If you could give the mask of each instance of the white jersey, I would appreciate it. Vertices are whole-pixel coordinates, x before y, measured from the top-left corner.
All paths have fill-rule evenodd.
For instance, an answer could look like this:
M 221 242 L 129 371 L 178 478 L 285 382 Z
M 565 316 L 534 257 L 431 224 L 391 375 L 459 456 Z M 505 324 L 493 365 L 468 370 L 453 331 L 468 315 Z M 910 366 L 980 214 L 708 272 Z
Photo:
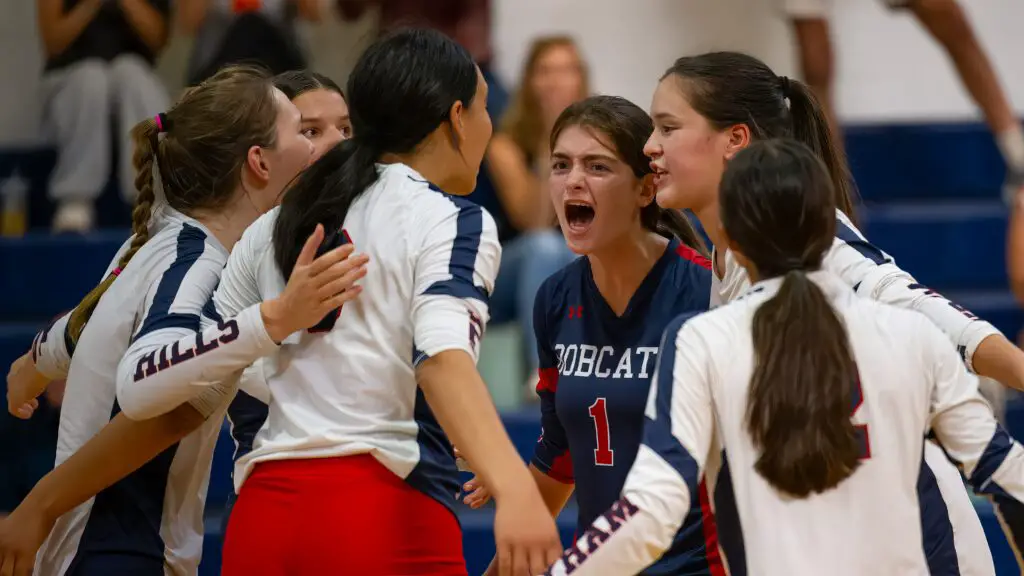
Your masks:
M 837 234 L 832 246 L 823 259 L 822 268 L 840 278 L 860 296 L 924 313 L 956 346 L 969 369 L 974 352 L 982 340 L 999 332 L 993 326 L 920 284 L 909 274 L 897 267 L 892 257 L 868 242 L 845 214 L 837 210 Z M 987 575 L 994 573 L 994 565 L 981 522 L 957 468 L 947 458 L 939 446 L 929 440 L 924 448 L 924 463 L 918 496 L 923 508 L 923 522 L 931 528 L 925 535 L 929 558 L 937 565 L 947 565 L 956 561 L 961 574 Z M 750 283 L 745 270 L 735 259 L 730 251 L 723 253 L 724 273 L 721 279 L 713 274 L 712 289 L 712 305 L 727 303 L 737 298 L 750 289 Z M 1015 517 L 1008 525 L 1020 525 Z M 1012 543 L 1015 539 L 1012 533 L 1008 533 Z M 1000 509 L 1005 515 L 1009 510 Z
M 899 268 L 891 256 L 869 243 L 844 213 L 837 210 L 837 234 L 832 246 L 823 259 L 822 268 L 839 277 L 859 295 L 889 304 L 920 311 L 945 333 L 954 344 L 968 367 L 972 369 L 973 354 L 983 339 L 1000 333 L 994 326 L 917 282 L 913 276 Z M 712 291 L 712 305 L 728 303 L 746 292 L 750 285 L 746 272 L 729 252 L 723 253 L 724 271 L 721 278 L 713 274 Z
M 414 377 L 418 362 L 447 350 L 462 350 L 476 360 L 480 338 L 489 316 L 487 303 L 498 270 L 501 250 L 494 221 L 486 211 L 466 199 L 443 193 L 405 164 L 378 165 L 379 180 L 352 204 L 342 227 L 359 252 L 370 255 L 361 296 L 345 305 L 327 331 L 295 333 L 283 342 L 279 351 L 263 360 L 257 374 L 246 377 L 258 389 L 244 389 L 261 423 L 253 448 L 237 462 L 233 481 L 239 490 L 255 464 L 272 460 L 332 457 L 371 452 L 390 471 L 451 508 L 459 486 L 451 446 L 432 414 Z M 219 312 L 226 315 L 280 293 L 286 283 L 274 260 L 272 238 L 277 216 L 276 209 L 255 221 L 235 247 L 214 298 Z M 269 414 L 259 418 L 258 401 L 264 381 L 269 388 Z
M 67 350 L 60 323 L 53 325 L 47 335 L 37 338 L 37 357 L 49 367 L 47 374 L 58 376 L 61 358 L 71 358 L 61 416 L 56 465 L 60 465 L 122 410 L 131 415 L 117 396 L 118 368 L 130 347 L 147 346 L 201 329 L 200 311 L 211 298 L 228 253 L 202 224 L 167 207 L 160 212 L 161 226 L 119 274 L 99 302 L 74 351 Z M 215 417 L 146 465 L 60 518 L 37 556 L 36 573 L 57 576 L 99 554 L 148 561 L 172 575 L 195 575 L 202 551 L 204 501 L 209 479 L 210 463 L 222 419 Z M 184 354 L 156 356 L 158 368 L 182 360 Z
M 760 451 L 754 447 L 746 427 L 749 388 L 755 361 L 751 332 L 753 314 L 781 286 L 778 278 L 756 284 L 746 297 L 702 315 L 680 317 L 667 329 L 647 406 L 644 440 L 624 487 L 623 496 L 552 568 L 551 574 L 606 575 L 635 574 L 656 559 L 670 543 L 695 495 L 702 472 L 715 488 L 714 505 L 721 549 L 729 572 L 736 574 L 801 576 L 886 574 L 929 575 L 917 494 L 925 432 L 932 429 L 978 491 L 1024 499 L 1024 452 L 996 422 L 988 405 L 979 394 L 976 377 L 968 373 L 946 337 L 923 315 L 855 296 L 842 280 L 824 271 L 808 275 L 822 290 L 844 323 L 860 375 L 859 400 L 850 417 L 865 429 L 865 453 L 858 470 L 832 490 L 798 500 L 781 494 L 753 469 Z

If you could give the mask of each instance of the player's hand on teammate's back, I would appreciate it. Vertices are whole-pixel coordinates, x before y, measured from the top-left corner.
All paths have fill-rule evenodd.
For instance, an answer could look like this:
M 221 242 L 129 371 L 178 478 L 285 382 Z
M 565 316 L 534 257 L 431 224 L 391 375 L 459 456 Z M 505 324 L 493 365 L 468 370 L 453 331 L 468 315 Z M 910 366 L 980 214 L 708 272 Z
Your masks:
M 15 361 L 11 366 L 7 375 L 7 396 L 8 410 L 11 415 L 23 419 L 30 418 L 39 405 L 38 398 L 45 390 L 50 380 L 36 370 L 30 353 L 26 353 Z
M 474 477 L 463 485 L 463 491 L 466 493 L 462 501 L 473 509 L 478 509 L 487 503 L 491 497 L 489 490 L 485 487 L 479 477 Z M 472 468 L 459 449 L 453 446 L 457 466 L 460 471 L 473 472 Z
M 26 501 L 7 517 L 0 519 L 0 576 L 32 576 L 36 554 L 51 531 L 55 522 L 46 515 L 38 512 Z
M 261 311 L 268 335 L 279 343 L 294 332 L 315 326 L 329 313 L 358 296 L 362 288 L 355 283 L 365 275 L 368 256 L 353 254 L 354 247 L 351 243 L 342 245 L 316 257 L 317 250 L 324 238 L 324 227 L 319 224 L 307 240 L 297 260 L 284 290 L 280 296 L 261 305 Z
M 503 498 L 496 499 L 497 512 L 495 518 L 494 530 L 496 542 L 498 571 L 499 576 L 536 576 L 544 573 L 549 566 L 560 558 L 563 551 L 554 520 L 549 512 L 535 486 L 530 485 L 519 489 Z

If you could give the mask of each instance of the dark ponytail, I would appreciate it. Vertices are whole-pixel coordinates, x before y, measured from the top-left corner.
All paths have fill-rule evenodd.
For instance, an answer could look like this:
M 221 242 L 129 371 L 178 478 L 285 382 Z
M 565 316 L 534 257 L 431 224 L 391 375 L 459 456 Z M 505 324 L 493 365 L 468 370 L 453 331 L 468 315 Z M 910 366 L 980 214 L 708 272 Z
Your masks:
M 676 76 L 689 105 L 719 131 L 740 124 L 748 126 L 753 140 L 790 137 L 808 146 L 824 164 L 831 181 L 835 205 L 853 221 L 857 221 L 854 207 L 857 195 L 845 154 L 836 141 L 823 109 L 809 87 L 801 82 L 777 75 L 763 62 L 747 54 L 726 51 L 708 53 L 680 58 L 671 66 L 663 77 Z
M 449 117 L 451 107 L 460 100 L 467 109 L 472 105 L 476 92 L 478 79 L 476 66 L 466 50 L 441 33 L 433 30 L 408 29 L 395 32 L 376 41 L 362 54 L 348 79 L 346 90 L 354 137 L 342 142 L 326 153 L 298 178 L 283 199 L 273 233 L 275 260 L 282 274 L 288 278 L 306 240 L 319 222 L 328 230 L 338 230 L 342 225 L 354 201 L 377 181 L 378 173 L 375 164 L 384 154 L 404 154 L 412 152 Z
M 638 179 L 643 179 L 653 174 L 649 159 L 643 152 L 644 145 L 653 131 L 653 122 L 645 111 L 626 99 L 615 96 L 592 96 L 569 106 L 560 114 L 553 126 L 549 139 L 550 150 L 554 150 L 559 136 L 569 127 L 580 126 L 598 133 L 597 137 L 607 139 L 606 146 L 614 150 L 631 169 Z M 688 217 L 678 210 L 661 208 L 653 199 L 650 204 L 641 209 L 640 218 L 643 228 L 669 238 L 677 238 L 684 244 L 706 257 L 709 253 L 700 235 Z
M 375 164 L 378 155 L 371 146 L 359 140 L 358 136 L 341 142 L 328 151 L 300 175 L 283 198 L 274 231 L 275 260 L 284 277 L 289 276 L 307 237 L 312 233 L 318 223 L 323 224 L 326 230 L 337 230 L 341 228 L 348 211 L 355 200 L 379 179 Z
M 836 225 L 834 193 L 825 166 L 807 146 L 791 140 L 765 140 L 752 143 L 728 164 L 721 183 L 720 212 L 725 231 L 737 250 L 755 266 L 758 279 L 783 278 L 776 294 L 760 305 L 753 318 L 752 331 L 755 365 L 748 394 L 747 425 L 754 446 L 760 452 L 754 468 L 777 490 L 801 498 L 833 488 L 859 467 L 860 445 L 851 417 L 858 375 L 845 327 L 823 291 L 807 274 L 818 269 L 833 240 Z
M 789 100 L 794 139 L 808 146 L 824 164 L 830 177 L 835 194 L 836 205 L 851 221 L 856 222 L 854 199 L 857 195 L 846 155 L 842 147 L 838 145 L 827 116 L 817 97 L 809 86 L 800 81 L 783 78 L 780 83 L 788 89 L 786 94 Z

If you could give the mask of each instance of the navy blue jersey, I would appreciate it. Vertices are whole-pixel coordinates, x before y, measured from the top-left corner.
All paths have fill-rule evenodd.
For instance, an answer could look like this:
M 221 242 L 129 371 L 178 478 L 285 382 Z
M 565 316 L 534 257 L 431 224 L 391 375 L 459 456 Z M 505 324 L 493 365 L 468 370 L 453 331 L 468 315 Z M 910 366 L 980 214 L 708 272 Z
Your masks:
M 543 429 L 532 462 L 537 468 L 559 482 L 574 483 L 579 508 L 578 527 L 579 534 L 619 498 L 627 475 L 633 463 L 643 435 L 645 406 L 663 332 L 672 319 L 683 313 L 704 311 L 709 309 L 711 282 L 710 261 L 674 239 L 635 292 L 622 316 L 617 316 L 599 293 L 588 258 L 580 258 L 547 279 L 538 291 L 535 302 L 535 327 L 540 363 L 540 381 L 537 388 L 541 401 Z M 720 566 L 715 528 L 703 489 L 669 551 L 643 574 L 712 574 L 712 565 Z

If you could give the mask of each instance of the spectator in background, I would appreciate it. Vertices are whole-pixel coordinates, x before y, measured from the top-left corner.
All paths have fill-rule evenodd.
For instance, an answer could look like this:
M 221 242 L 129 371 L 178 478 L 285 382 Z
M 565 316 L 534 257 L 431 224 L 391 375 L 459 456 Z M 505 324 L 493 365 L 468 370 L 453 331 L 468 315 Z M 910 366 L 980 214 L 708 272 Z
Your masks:
M 555 121 L 565 108 L 589 95 L 588 73 L 575 42 L 569 37 L 553 36 L 536 39 L 528 51 L 520 81 L 510 106 L 493 137 L 486 157 L 495 186 L 504 223 L 502 260 L 491 303 L 492 322 L 517 320 L 521 326 L 531 371 L 531 383 L 535 381 L 538 362 L 533 327 L 533 305 L 537 290 L 547 278 L 575 258 L 556 227 L 554 213 L 546 183 L 550 168 L 549 138 Z
M 890 10 L 908 10 L 927 31 L 944 49 L 956 68 L 962 83 L 981 110 L 994 136 L 1008 169 L 1004 196 L 1008 199 L 1024 181 L 1024 131 L 1001 86 L 989 58 L 980 44 L 966 15 L 956 0 L 882 0 Z M 803 76 L 825 106 L 834 127 L 839 128 L 834 113 L 832 90 L 834 73 L 831 36 L 828 21 L 828 0 L 783 0 L 784 9 L 793 27 Z
M 39 29 L 46 56 L 42 85 L 44 92 L 46 126 L 56 139 L 58 159 L 50 184 L 50 196 L 58 203 L 52 227 L 57 232 L 86 232 L 94 226 L 95 203 L 108 179 L 115 126 L 121 145 L 119 169 L 121 190 L 127 202 L 134 201 L 135 189 L 128 131 L 138 121 L 161 112 L 169 104 L 166 92 L 152 66 L 168 40 L 169 0 L 37 0 Z
M 300 46 L 295 26 L 297 18 L 317 23 L 322 17 L 321 0 L 177 0 L 177 17 L 179 28 L 183 33 L 194 36 L 193 51 L 190 58 L 187 75 L 188 85 L 195 85 L 214 74 L 225 65 L 238 63 L 257 64 L 267 69 L 273 74 L 305 68 L 306 60 Z
M 386 33 L 404 26 L 431 27 L 447 35 L 468 50 L 480 69 L 489 88 L 487 105 L 492 118 L 501 116 L 507 103 L 507 92 L 493 73 L 491 67 L 493 54 L 491 42 L 490 0 L 336 0 L 339 13 L 344 20 L 351 21 L 360 18 L 368 7 L 379 8 L 379 24 L 381 33 Z

